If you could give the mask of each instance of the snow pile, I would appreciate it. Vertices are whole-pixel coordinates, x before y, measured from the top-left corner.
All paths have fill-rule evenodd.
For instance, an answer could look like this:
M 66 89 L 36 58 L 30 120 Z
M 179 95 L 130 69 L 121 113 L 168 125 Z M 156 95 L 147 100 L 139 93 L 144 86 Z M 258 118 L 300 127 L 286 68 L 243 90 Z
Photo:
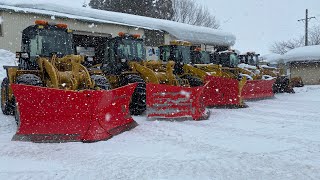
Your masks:
M 313 46 L 306 46 L 298 48 L 291 50 L 285 54 L 284 53 L 283 58 L 285 62 L 302 61 L 320 61 L 320 45 L 315 45 Z
M 271 64 L 276 64 L 282 59 L 283 59 L 282 55 L 273 53 L 269 54 L 267 54 L 260 57 L 262 60 L 263 61 L 267 62 Z
M 15 58 L 15 54 L 10 52 L 10 51 L 5 50 L 1 49 L 0 50 L 0 80 L 2 83 L 3 78 L 7 77 L 6 76 L 6 70 L 2 67 L 5 66 L 15 66 L 16 64 Z
M 247 80 L 253 80 L 252 76 L 251 76 L 247 74 L 240 73 L 241 78 L 242 77 L 246 77 Z
M 193 43 L 199 43 L 212 44 L 224 46 L 230 46 L 234 45 L 236 40 L 235 36 L 229 33 L 205 27 L 200 27 L 172 21 L 158 19 L 139 16 L 127 14 L 108 11 L 99 10 L 88 8 L 79 7 L 71 6 L 67 6 L 41 1 L 20 2 L 15 0 L 12 2 L 7 0 L 0 3 L 0 8 L 13 10 L 23 12 L 30 12 L 49 15 L 80 19 L 89 21 L 93 21 L 110 23 L 126 25 L 136 27 L 140 27 L 148 29 L 165 31 L 174 36 L 178 39 L 181 40 L 189 41 Z
M 239 66 L 237 67 L 244 69 L 257 69 L 257 67 L 256 66 L 252 66 L 248 64 L 242 63 L 237 65 Z
M 262 78 L 262 80 L 270 80 L 275 78 L 269 75 L 263 75 Z
M 272 67 L 267 65 L 261 65 L 258 67 L 265 69 L 278 69 L 276 67 Z

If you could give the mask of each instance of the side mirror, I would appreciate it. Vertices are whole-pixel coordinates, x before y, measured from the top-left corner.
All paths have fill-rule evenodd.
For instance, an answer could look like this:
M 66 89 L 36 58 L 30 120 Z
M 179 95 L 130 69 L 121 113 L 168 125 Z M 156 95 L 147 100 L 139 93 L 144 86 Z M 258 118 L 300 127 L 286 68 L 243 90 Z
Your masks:
M 21 54 L 21 58 L 25 59 L 29 59 L 29 53 L 24 52 L 22 53 Z
M 16 52 L 16 59 L 21 59 L 19 58 L 25 59 L 29 59 L 30 57 L 29 53 L 27 52 Z

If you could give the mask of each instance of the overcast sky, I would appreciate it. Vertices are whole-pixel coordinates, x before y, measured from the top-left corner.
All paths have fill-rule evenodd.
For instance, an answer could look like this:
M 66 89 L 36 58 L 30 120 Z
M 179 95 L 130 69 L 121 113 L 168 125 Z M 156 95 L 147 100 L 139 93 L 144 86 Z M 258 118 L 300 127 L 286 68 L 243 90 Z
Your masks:
M 196 0 L 200 3 L 204 3 L 216 17 L 219 20 L 221 27 L 220 29 L 233 33 L 237 38 L 234 48 L 238 49 L 241 51 L 255 51 L 264 54 L 270 53 L 269 51 L 270 47 L 274 41 L 283 40 L 287 40 L 291 38 L 299 37 L 299 35 L 304 33 L 304 23 L 296 21 L 305 17 L 305 9 L 309 8 L 309 16 L 316 16 L 318 19 L 312 19 L 309 24 L 311 26 L 320 25 L 320 0 L 225 0 Z

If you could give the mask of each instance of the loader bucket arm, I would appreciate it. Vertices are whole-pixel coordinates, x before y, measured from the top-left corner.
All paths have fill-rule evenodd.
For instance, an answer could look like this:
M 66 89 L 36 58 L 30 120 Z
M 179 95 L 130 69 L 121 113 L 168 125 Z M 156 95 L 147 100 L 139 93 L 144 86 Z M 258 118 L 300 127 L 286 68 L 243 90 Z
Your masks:
M 242 93 L 241 93 L 244 100 L 255 100 L 260 99 L 269 98 L 274 96 L 273 89 L 273 85 L 275 81 L 275 79 L 270 79 L 272 80 L 251 80 L 247 81 L 247 82 L 243 88 Z
M 167 85 L 159 84 L 153 84 L 147 83 L 147 116 L 151 118 L 174 118 L 191 117 L 195 120 L 207 119 L 209 116 L 208 111 L 207 113 L 201 97 L 204 87 L 196 87 L 192 88 Z
M 198 68 L 194 67 L 193 66 L 188 64 L 184 64 L 183 68 L 185 73 L 189 73 L 202 79 L 203 80 L 208 74 L 208 73 Z
M 136 126 L 137 124 L 130 115 L 129 110 L 129 103 L 136 84 L 132 84 L 108 91 L 103 90 L 99 91 L 88 90 L 80 91 L 71 91 L 56 89 L 16 84 L 11 84 L 16 99 L 18 110 L 18 116 L 20 121 L 17 131 L 12 140 L 38 142 L 65 142 L 74 141 L 91 142 L 109 139 L 113 136 Z
M 159 81 L 156 75 L 153 70 L 152 70 L 147 67 L 141 65 L 136 62 L 130 62 L 132 67 L 141 75 L 146 82 L 149 82 L 159 84 Z

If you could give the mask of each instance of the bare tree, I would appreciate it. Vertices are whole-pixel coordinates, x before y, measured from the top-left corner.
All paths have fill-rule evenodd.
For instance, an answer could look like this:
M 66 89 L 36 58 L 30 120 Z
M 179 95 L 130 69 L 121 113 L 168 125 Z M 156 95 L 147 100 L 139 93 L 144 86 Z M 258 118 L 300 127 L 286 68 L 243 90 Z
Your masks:
M 178 22 L 185 23 L 193 25 L 209 27 L 211 28 L 218 29 L 220 25 L 219 24 L 216 19 L 214 15 L 212 15 L 208 9 L 204 6 L 199 4 L 194 0 L 172 0 L 173 4 L 173 16 L 172 20 Z
M 314 45 L 319 45 L 320 43 L 320 26 L 316 26 L 314 27 L 313 27 L 311 31 L 309 33 L 309 44 Z
M 290 50 L 299 47 L 303 46 L 304 40 L 304 38 L 299 38 L 301 39 L 294 39 L 286 41 L 282 41 L 276 42 L 272 45 L 270 51 L 277 54 L 284 54 Z
M 304 46 L 304 36 L 302 36 L 298 39 L 293 39 L 286 41 L 280 41 L 276 42 L 271 46 L 270 51 L 277 54 L 284 54 L 290 50 L 295 48 Z M 308 41 L 309 39 L 309 45 L 320 45 L 320 26 L 316 26 L 310 29 L 309 36 Z

